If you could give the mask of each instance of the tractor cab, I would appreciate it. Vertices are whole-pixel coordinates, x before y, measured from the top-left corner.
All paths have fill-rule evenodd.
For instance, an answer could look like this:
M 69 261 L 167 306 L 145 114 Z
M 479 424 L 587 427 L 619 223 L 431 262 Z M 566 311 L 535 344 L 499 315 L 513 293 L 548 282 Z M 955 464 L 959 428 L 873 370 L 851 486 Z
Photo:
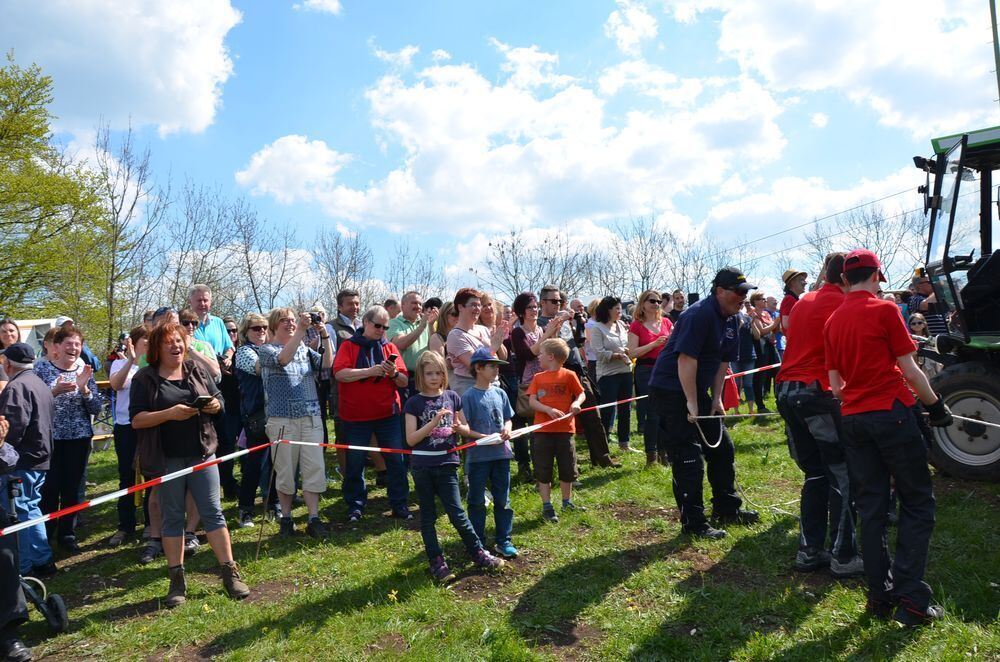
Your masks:
M 945 332 L 921 341 L 923 355 L 941 364 L 930 382 L 955 414 L 966 418 L 947 428 L 935 428 L 931 436 L 931 461 L 942 471 L 959 477 L 1000 481 L 1000 429 L 975 422 L 1000 423 L 1000 254 L 995 238 L 1000 239 L 998 207 L 994 202 L 994 184 L 1000 184 L 1000 126 L 932 140 L 934 155 L 930 158 L 914 157 L 914 164 L 926 173 L 926 184 L 918 189 L 923 193 L 925 213 L 931 214 L 924 274 L 930 280 L 936 299 L 926 313 L 940 316 Z
M 932 141 L 936 154 L 932 159 L 914 158 L 915 163 L 927 173 L 927 184 L 923 187 L 925 212 L 930 212 L 930 230 L 925 264 L 926 274 L 931 281 L 942 314 L 948 319 L 950 335 L 957 344 L 954 349 L 964 346 L 970 350 L 1000 350 L 1000 256 L 994 238 L 1000 239 L 997 208 L 993 203 L 993 182 L 1000 182 L 993 172 L 1000 168 L 1000 126 L 970 133 L 940 138 Z

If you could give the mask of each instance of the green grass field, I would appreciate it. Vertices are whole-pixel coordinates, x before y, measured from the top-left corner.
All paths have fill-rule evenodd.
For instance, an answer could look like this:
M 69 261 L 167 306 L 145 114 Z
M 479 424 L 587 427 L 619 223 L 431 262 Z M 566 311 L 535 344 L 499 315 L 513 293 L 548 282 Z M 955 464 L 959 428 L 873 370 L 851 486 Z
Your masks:
M 534 487 L 520 483 L 513 489 L 514 541 L 523 554 L 497 575 L 482 574 L 470 566 L 457 535 L 443 516 L 437 523 L 446 554 L 459 579 L 447 588 L 431 583 L 417 525 L 401 526 L 380 515 L 389 510 L 383 489 L 374 492 L 366 521 L 348 527 L 338 485 L 333 483 L 322 504 L 322 514 L 333 522 L 332 536 L 323 543 L 301 535 L 291 540 L 278 539 L 276 523 L 267 524 L 259 560 L 254 560 L 259 528 L 234 531 L 234 552 L 254 593 L 241 604 L 225 598 L 208 546 L 188 562 L 188 603 L 172 612 L 160 607 L 168 582 L 163 557 L 150 566 L 138 566 L 135 543 L 112 551 L 103 545 L 115 525 L 114 504 L 86 512 L 82 554 L 60 561 L 60 573 L 48 586 L 65 597 L 70 606 L 71 630 L 53 638 L 35 613 L 23 633 L 37 655 L 60 659 L 391 659 L 448 660 L 591 659 L 816 660 L 839 659 L 1000 659 L 1000 486 L 966 483 L 935 476 L 938 513 L 927 578 L 948 616 L 940 623 L 917 631 L 866 618 L 861 581 L 835 582 L 826 573 L 798 574 L 791 567 L 797 544 L 797 496 L 802 476 L 788 456 L 777 420 L 769 425 L 741 422 L 732 429 L 737 448 L 737 475 L 751 507 L 760 506 L 762 523 L 750 528 L 731 527 L 729 538 L 716 542 L 692 541 L 681 536 L 667 468 L 644 469 L 644 455 L 628 453 L 622 469 L 593 469 L 581 456 L 582 486 L 575 499 L 590 510 L 564 516 L 555 526 L 543 523 Z M 90 475 L 100 495 L 117 488 L 113 450 L 93 456 Z M 226 502 L 226 515 L 235 520 L 235 503 Z M 295 511 L 300 531 L 305 511 Z

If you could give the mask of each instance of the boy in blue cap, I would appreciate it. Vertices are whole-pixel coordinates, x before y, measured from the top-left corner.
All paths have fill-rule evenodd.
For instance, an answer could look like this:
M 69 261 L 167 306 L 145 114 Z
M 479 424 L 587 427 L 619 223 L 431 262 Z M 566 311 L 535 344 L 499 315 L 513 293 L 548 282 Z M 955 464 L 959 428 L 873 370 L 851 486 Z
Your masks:
M 509 504 L 510 464 L 513 455 L 509 439 L 512 428 L 513 411 L 506 393 L 492 384 L 497 381 L 500 366 L 508 363 L 495 357 L 488 347 L 481 347 L 472 354 L 470 366 L 476 382 L 462 395 L 462 407 L 469 425 L 471 439 L 479 439 L 495 434 L 500 434 L 502 443 L 478 446 L 468 449 L 466 471 L 469 480 L 468 511 L 470 521 L 481 541 L 485 541 L 486 504 L 484 491 L 488 480 L 494 505 L 496 552 L 504 558 L 514 558 L 519 553 L 510 540 L 514 513 Z

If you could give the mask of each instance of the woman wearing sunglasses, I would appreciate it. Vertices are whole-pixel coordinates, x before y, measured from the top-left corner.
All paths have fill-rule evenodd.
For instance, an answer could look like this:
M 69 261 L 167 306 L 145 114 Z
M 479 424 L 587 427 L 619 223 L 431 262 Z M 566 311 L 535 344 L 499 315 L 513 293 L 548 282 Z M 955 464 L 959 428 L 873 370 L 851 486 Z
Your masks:
M 238 332 L 238 342 L 234 360 L 235 376 L 238 382 L 240 396 L 239 413 L 248 449 L 269 441 L 265 429 L 266 419 L 264 387 L 259 371 L 259 349 L 267 340 L 268 324 L 266 318 L 258 313 L 249 313 L 241 321 Z M 239 490 L 238 509 L 239 528 L 254 527 L 253 519 L 255 498 L 262 476 L 270 476 L 270 452 L 245 454 L 241 459 L 241 482 Z M 277 501 L 277 494 L 273 484 L 270 489 L 264 490 L 264 495 L 270 497 L 266 506 L 272 513 Z M 280 519 L 280 510 L 277 515 Z

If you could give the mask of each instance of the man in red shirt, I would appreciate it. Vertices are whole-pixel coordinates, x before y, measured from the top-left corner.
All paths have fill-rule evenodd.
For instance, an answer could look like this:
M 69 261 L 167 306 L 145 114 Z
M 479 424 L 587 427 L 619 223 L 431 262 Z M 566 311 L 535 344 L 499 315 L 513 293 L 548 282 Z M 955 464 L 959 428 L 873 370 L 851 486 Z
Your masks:
M 776 405 L 787 425 L 792 456 L 806 477 L 801 491 L 799 548 L 795 560 L 795 569 L 804 572 L 827 568 L 838 579 L 864 574 L 863 561 L 857 553 L 856 528 L 847 463 L 842 442 L 840 405 L 831 392 L 825 363 L 823 329 L 830 316 L 844 302 L 846 286 L 840 284 L 844 261 L 844 253 L 831 253 L 825 260 L 824 272 L 826 283 L 821 289 L 804 295 L 796 304 L 794 314 L 781 320 L 794 332 L 794 338 L 790 338 L 776 382 Z
M 878 618 L 892 618 L 906 625 L 919 625 L 943 615 L 943 608 L 930 604 L 931 588 L 923 580 L 934 521 L 935 505 L 925 446 L 916 417 L 912 388 L 926 408 L 932 426 L 946 427 L 952 423 L 952 415 L 914 360 L 916 348 L 894 303 L 876 297 L 884 278 L 877 255 L 860 248 L 845 256 L 843 279 L 849 287 L 844 303 L 832 314 L 824 329 L 825 357 L 831 390 L 842 402 L 842 428 L 856 506 L 861 519 L 861 538 L 869 590 L 867 610 Z M 895 559 L 890 558 L 886 534 L 890 495 L 890 478 L 895 480 L 896 492 L 901 503 Z
M 373 435 L 379 447 L 401 449 L 403 444 L 401 404 L 398 390 L 408 386 L 408 374 L 398 348 L 386 339 L 385 333 L 389 326 L 389 315 L 382 306 L 373 306 L 364 313 L 361 327 L 339 345 L 332 367 L 334 379 L 338 382 L 339 413 L 341 420 L 341 443 L 366 447 Z M 360 520 L 367 503 L 367 487 L 364 480 L 365 452 L 352 450 L 347 452 L 342 490 L 348 511 L 348 521 L 352 523 Z M 407 521 L 413 518 L 407 504 L 409 487 L 406 468 L 402 456 L 394 453 L 383 453 L 387 474 L 387 491 L 393 517 Z

